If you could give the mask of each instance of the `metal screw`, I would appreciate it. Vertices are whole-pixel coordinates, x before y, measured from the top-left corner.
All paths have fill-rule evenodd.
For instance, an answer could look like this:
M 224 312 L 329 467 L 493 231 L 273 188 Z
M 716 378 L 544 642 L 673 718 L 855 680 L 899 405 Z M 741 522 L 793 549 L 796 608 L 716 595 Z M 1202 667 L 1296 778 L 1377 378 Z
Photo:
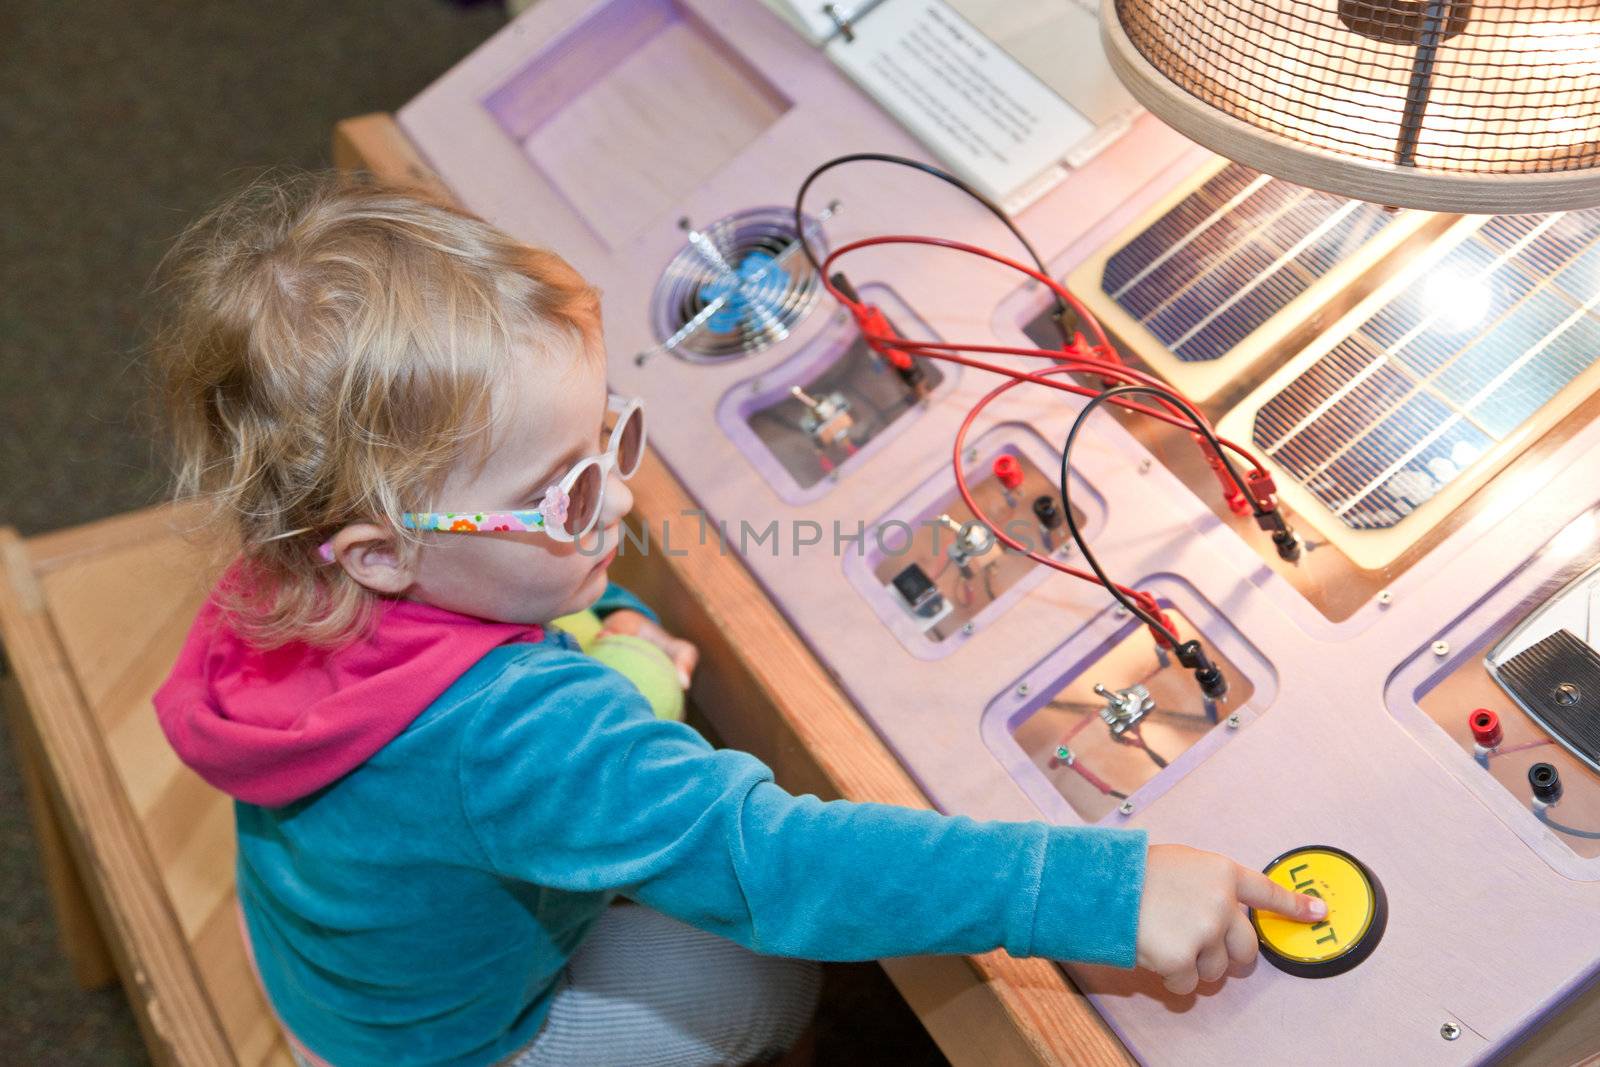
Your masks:
M 1117 810 L 1124 816 L 1133 814 L 1135 807 L 1131 800 L 1124 800 Z
M 976 448 L 969 448 L 965 454 L 964 459 L 967 464 L 976 463 L 978 458 L 978 453 Z
M 848 312 L 841 311 L 835 316 L 834 321 L 837 325 L 842 325 L 848 322 L 850 317 Z
M 1028 683 L 1022 683 L 1017 686 L 1016 693 L 1018 697 L 1025 697 L 1030 694 L 1031 688 Z
M 1387 590 L 1383 590 L 1378 593 L 1376 598 L 1378 603 L 1382 606 L 1389 606 L 1393 601 L 1393 595 L 1391 591 Z
M 1129 611 L 1125 606 L 1118 604 L 1114 610 L 1114 615 L 1118 617 L 1126 617 L 1129 615 Z
M 1571 683 L 1562 683 L 1556 687 L 1554 696 L 1557 703 L 1563 706 L 1571 706 L 1577 703 L 1581 696 L 1581 692 L 1577 686 Z
M 1437 657 L 1443 657 L 1448 655 L 1450 651 L 1450 646 L 1448 642 L 1441 640 L 1435 642 L 1432 646 L 1433 654 Z
M 840 480 L 840 473 L 836 470 L 829 473 L 828 477 L 829 483 L 837 484 Z
M 1141 474 L 1145 474 L 1149 472 L 1152 466 L 1152 462 L 1148 457 L 1140 461 L 1138 465 L 1138 472 Z
M 1447 1022 L 1440 1026 L 1440 1033 L 1441 1037 L 1448 1041 L 1456 1041 L 1461 1035 L 1462 1031 L 1460 1026 L 1453 1022 Z
M 1225 725 L 1230 729 L 1238 729 L 1242 723 L 1239 714 L 1236 713 L 1229 716 L 1225 721 Z
M 971 622 L 966 622 L 961 628 L 961 632 L 963 635 L 970 636 L 975 632 L 975 624 Z

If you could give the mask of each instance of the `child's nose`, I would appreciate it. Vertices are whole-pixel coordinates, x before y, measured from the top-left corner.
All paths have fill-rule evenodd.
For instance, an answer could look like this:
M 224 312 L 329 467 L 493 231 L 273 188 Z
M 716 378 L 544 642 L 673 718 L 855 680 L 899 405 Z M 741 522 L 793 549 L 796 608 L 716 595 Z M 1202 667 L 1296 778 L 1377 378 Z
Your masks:
M 631 510 L 634 502 L 632 494 L 626 483 L 614 475 L 606 489 L 600 524 L 604 528 L 619 520 Z

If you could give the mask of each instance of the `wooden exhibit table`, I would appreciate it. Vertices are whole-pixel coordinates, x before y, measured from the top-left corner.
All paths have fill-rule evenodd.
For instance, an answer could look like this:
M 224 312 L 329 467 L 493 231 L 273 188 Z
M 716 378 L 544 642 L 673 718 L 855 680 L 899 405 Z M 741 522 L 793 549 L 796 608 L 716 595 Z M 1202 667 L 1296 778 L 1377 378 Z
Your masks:
M 235 905 L 232 803 L 180 764 L 160 731 L 150 703 L 226 553 L 196 537 L 193 507 L 160 507 L 25 540 L 0 527 L 0 638 L 7 664 L 3 695 L 60 932 L 79 982 L 90 987 L 120 977 L 156 1064 L 287 1067 L 292 1058 L 247 964 Z M 712 544 L 619 558 L 612 573 L 658 610 L 669 627 L 698 644 L 703 654 L 692 694 L 697 707 L 726 743 L 758 754 L 791 791 L 925 807 L 926 799 L 771 604 L 737 557 Z M 883 963 L 952 1063 L 964 1065 L 1127 1064 L 1127 1052 L 1054 964 L 995 953 L 974 957 L 920 957 Z M 395 180 L 437 185 L 387 115 L 347 120 L 335 132 L 335 159 Z M 1589 996 L 1512 1058 L 1526 1065 L 1576 1064 L 1594 1049 L 1595 997 Z M 654 530 L 694 510 L 682 486 L 652 453 L 631 484 L 637 505 L 632 521 Z

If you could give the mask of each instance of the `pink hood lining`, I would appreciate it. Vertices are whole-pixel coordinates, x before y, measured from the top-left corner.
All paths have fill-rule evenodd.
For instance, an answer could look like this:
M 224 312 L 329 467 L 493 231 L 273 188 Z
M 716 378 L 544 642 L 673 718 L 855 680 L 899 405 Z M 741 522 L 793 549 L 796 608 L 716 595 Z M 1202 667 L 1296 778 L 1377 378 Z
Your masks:
M 358 767 L 397 736 L 487 652 L 506 643 L 543 641 L 543 626 L 491 622 L 411 601 L 385 601 L 368 636 L 334 651 L 295 643 L 272 650 L 256 649 L 230 628 L 214 594 L 204 605 L 186 639 L 171 675 L 153 697 L 159 722 L 180 758 L 212 785 L 241 800 L 266 807 L 281 806 L 310 795 Z M 223 578 L 218 588 L 240 578 L 237 564 Z

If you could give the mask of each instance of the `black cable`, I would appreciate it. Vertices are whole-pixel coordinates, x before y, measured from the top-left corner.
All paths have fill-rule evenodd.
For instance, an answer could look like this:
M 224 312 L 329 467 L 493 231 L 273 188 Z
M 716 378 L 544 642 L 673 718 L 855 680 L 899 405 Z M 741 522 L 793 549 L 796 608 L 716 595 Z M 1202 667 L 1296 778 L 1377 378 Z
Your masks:
M 1138 736 L 1138 744 L 1146 753 L 1159 769 L 1164 769 L 1168 767 L 1169 761 L 1157 754 L 1148 744 L 1142 736 L 1142 730 Z
M 794 204 L 795 231 L 802 251 L 814 270 L 821 274 L 821 263 L 811 247 L 805 233 L 803 205 L 807 192 L 816 179 L 833 168 L 853 162 L 881 162 L 907 167 L 943 181 L 956 188 L 981 205 L 997 218 L 1023 247 L 1041 275 L 1050 276 L 1050 271 L 1034 246 L 999 205 L 965 181 L 945 170 L 917 160 L 885 153 L 864 152 L 844 155 L 828 160 L 811 171 L 799 187 Z M 1052 293 L 1057 309 L 1055 318 L 1066 345 L 1071 345 L 1073 339 L 1069 334 L 1068 321 L 1072 314 L 1065 300 L 1057 293 Z
M 1600 840 L 1600 832 L 1582 830 L 1559 823 L 1550 817 L 1547 809 L 1538 809 L 1535 816 L 1547 826 L 1556 831 L 1564 834 L 1582 839 L 1595 840 Z
M 1251 505 L 1253 514 L 1259 517 L 1269 513 L 1261 507 L 1254 494 L 1239 473 L 1230 456 L 1230 450 L 1225 447 L 1213 429 L 1188 400 L 1177 392 L 1150 384 L 1131 384 L 1113 388 L 1090 400 L 1089 407 L 1096 406 L 1104 396 L 1134 392 L 1142 393 L 1162 399 L 1183 411 L 1195 425 L 1195 431 L 1203 435 L 1218 456 L 1232 480 Z
M 1127 395 L 1147 395 L 1167 400 L 1190 417 L 1196 428 L 1219 448 L 1219 456 L 1233 479 L 1247 495 L 1258 517 L 1276 515 L 1259 506 L 1220 446 L 1215 435 L 1192 405 L 1180 395 L 1156 386 L 1139 384 L 1121 386 L 1103 391 L 1090 399 L 1074 420 L 1062 450 L 1059 485 L 1066 522 L 1075 543 L 1102 584 L 1122 606 L 1148 624 L 1175 652 L 1182 663 L 1193 670 L 1204 695 L 1218 700 L 1227 690 L 1225 677 L 1205 655 L 1197 639 L 1182 644 L 1170 628 L 1129 599 L 1110 579 L 1092 553 L 1076 522 L 1070 500 L 1070 453 L 1089 415 L 1101 404 Z
M 1067 530 L 1096 577 L 1117 602 L 1162 636 L 1174 648 L 1178 648 L 1178 636 L 1161 621 L 1125 595 L 1109 577 L 1078 527 L 1078 521 L 1072 512 L 1072 496 L 1070 472 L 1072 449 L 1078 439 L 1078 435 L 1094 408 L 1127 394 L 1168 395 L 1195 420 L 1195 427 L 1205 426 L 1205 421 L 1179 396 L 1154 386 L 1119 386 L 1090 398 L 1067 434 L 1067 443 L 1061 449 L 1061 509 L 1066 514 Z
M 1279 558 L 1287 562 L 1298 562 L 1303 550 L 1302 543 L 1276 506 L 1264 507 L 1242 477 L 1221 440 L 1192 404 L 1179 393 L 1152 384 L 1134 384 L 1112 388 L 1093 398 L 1086 407 L 1085 413 L 1108 397 L 1131 394 L 1145 394 L 1159 398 L 1188 416 L 1194 426 L 1194 430 L 1205 438 L 1220 464 L 1245 499 L 1260 529 L 1269 532 Z

